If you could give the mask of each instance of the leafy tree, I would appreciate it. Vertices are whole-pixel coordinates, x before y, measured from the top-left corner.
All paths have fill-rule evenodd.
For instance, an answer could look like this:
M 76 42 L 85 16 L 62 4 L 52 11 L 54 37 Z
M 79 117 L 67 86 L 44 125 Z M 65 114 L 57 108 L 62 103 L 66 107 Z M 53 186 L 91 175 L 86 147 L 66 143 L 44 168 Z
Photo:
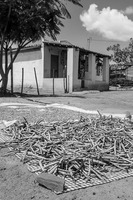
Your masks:
M 108 51 L 112 51 L 114 53 L 111 56 L 113 62 L 114 60 L 116 67 L 120 66 L 124 66 L 133 65 L 133 39 L 131 38 L 129 42 L 129 45 L 126 47 L 125 48 L 121 48 L 120 44 L 118 44 L 111 46 L 107 48 Z
M 67 10 L 66 3 L 69 2 L 79 6 L 81 6 L 80 1 L 82 0 L 0 0 L 0 72 L 2 84 L 2 88 L 5 93 L 6 91 L 8 79 L 8 75 L 13 63 L 21 49 L 23 48 L 31 42 L 34 42 L 43 38 L 47 35 L 51 37 L 55 40 L 58 33 L 60 33 L 60 29 L 63 25 L 62 19 L 71 18 L 69 11 Z M 15 52 L 11 61 L 8 64 L 8 55 L 11 48 L 15 45 Z M 5 55 L 5 62 L 2 60 Z M 5 66 L 2 64 L 5 63 Z

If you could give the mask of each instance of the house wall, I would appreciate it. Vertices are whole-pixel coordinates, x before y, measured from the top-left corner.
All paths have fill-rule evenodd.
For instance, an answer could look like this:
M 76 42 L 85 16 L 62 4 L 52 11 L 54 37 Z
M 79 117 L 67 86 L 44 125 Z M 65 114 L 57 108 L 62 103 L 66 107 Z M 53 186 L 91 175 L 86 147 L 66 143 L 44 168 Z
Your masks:
M 92 83 L 92 81 L 89 81 L 85 80 L 86 89 L 91 90 L 107 91 L 109 90 L 109 85 L 106 83 L 102 81 L 95 81 L 95 83 Z
M 60 93 L 65 93 L 65 91 L 66 79 L 64 78 L 54 78 L 54 84 L 53 82 L 53 78 L 47 78 L 43 79 L 43 90 L 44 92 L 53 93 L 53 88 L 54 86 L 54 90 L 55 94 Z
M 102 75 L 98 76 L 96 74 L 96 81 L 103 81 L 103 76 Z
M 22 68 L 24 68 L 24 87 L 28 87 L 30 86 L 34 88 L 36 88 L 36 84 L 34 70 L 35 67 L 36 71 L 38 83 L 39 88 L 41 88 L 43 83 L 43 79 L 42 58 L 42 52 L 41 48 L 37 48 L 39 49 L 25 50 L 20 52 L 17 57 L 13 65 L 13 77 L 14 87 L 21 87 L 22 81 Z M 8 86 L 9 88 L 11 84 L 11 77 L 9 73 L 9 77 Z

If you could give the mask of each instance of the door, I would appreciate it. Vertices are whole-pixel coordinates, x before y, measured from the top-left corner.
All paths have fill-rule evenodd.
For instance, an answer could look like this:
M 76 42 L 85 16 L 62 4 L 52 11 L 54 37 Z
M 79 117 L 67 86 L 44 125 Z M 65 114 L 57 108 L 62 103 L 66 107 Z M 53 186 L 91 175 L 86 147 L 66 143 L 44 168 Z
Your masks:
M 57 55 L 51 55 L 51 77 L 52 79 L 54 74 L 54 78 L 58 78 L 59 76 L 59 56 Z

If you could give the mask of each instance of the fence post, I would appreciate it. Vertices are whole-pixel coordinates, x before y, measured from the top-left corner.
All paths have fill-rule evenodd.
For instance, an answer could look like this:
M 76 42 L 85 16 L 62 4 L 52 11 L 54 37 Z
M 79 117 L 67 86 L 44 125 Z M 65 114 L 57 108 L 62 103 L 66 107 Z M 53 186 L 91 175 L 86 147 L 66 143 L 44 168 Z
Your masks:
M 70 85 L 69 80 L 69 74 L 67 77 L 67 85 L 68 83 L 67 88 L 67 93 L 69 93 L 70 88 L 68 87 L 70 87 L 69 83 Z
M 24 79 L 24 68 L 22 68 L 22 78 L 21 91 L 21 95 L 23 93 L 23 89 Z
M 53 97 L 55 94 L 55 82 L 54 82 L 55 70 L 53 68 Z
M 65 77 L 66 79 L 65 73 L 66 75 L 65 70 L 64 68 L 63 71 L 63 81 L 64 93 L 66 93 L 66 82 Z
M 38 96 L 40 95 L 39 90 L 37 78 L 36 71 L 35 67 L 34 66 L 34 71 L 36 83 Z
M 67 66 L 65 64 L 65 70 L 66 82 L 66 88 L 65 93 L 68 93 L 68 89 L 67 76 Z

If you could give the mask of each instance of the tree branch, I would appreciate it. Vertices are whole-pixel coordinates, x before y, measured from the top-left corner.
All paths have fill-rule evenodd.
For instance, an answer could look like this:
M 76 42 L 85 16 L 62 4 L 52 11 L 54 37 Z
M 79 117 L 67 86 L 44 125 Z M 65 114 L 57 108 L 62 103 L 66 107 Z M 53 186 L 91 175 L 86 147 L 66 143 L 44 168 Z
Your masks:
M 20 49 L 22 48 L 18 47 L 12 60 L 9 65 L 7 69 L 7 73 L 9 73 L 10 69 L 11 69 L 12 65 L 20 51 Z
M 11 7 L 12 1 L 10 1 L 9 11 L 7 16 L 7 20 L 5 26 L 2 36 L 2 41 L 4 45 L 5 33 L 6 32 L 9 21 L 9 20 L 11 13 Z
M 21 48 L 23 48 L 34 40 L 32 39 L 30 41 L 27 41 L 27 40 L 23 41 L 23 43 L 20 45 Z M 27 42 L 26 41 L 27 41 Z M 25 42 L 26 42 L 26 43 Z M 25 44 L 24 43 L 25 43 Z
M 27 44 L 29 44 L 30 42 L 32 42 L 32 39 L 26 43 L 25 43 L 26 42 L 26 40 L 25 41 L 23 41 L 23 43 L 19 45 L 11 62 L 10 62 L 9 66 L 8 66 L 7 73 L 9 73 L 10 70 L 11 68 L 13 63 L 15 60 L 21 49 L 24 48 Z M 24 43 L 25 43 L 25 44 Z

